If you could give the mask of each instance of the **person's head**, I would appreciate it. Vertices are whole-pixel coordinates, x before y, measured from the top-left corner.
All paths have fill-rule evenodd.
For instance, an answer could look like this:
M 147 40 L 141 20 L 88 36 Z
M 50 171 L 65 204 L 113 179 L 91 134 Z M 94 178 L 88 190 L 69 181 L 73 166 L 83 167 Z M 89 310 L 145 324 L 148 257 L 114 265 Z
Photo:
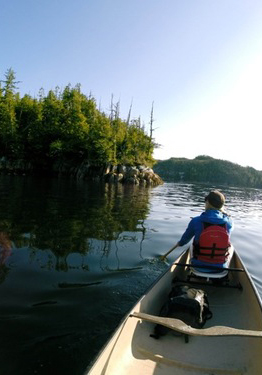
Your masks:
M 212 190 L 205 198 L 206 206 L 207 209 L 211 209 L 222 210 L 223 207 L 225 203 L 225 197 L 220 191 L 216 190 Z

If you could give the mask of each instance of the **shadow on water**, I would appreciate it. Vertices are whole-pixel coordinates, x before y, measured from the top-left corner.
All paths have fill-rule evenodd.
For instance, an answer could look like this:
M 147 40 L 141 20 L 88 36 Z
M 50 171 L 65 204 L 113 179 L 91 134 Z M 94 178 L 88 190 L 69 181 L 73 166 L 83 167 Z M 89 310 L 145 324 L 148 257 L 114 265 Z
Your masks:
M 82 374 L 90 361 L 101 347 L 124 314 L 160 272 L 159 267 L 154 270 L 147 258 L 143 254 L 143 243 L 146 237 L 147 229 L 145 221 L 150 211 L 150 189 L 118 185 L 113 186 L 58 179 L 45 180 L 27 177 L 0 176 L 0 231 L 2 227 L 12 241 L 12 251 L 2 265 L 0 277 L 0 325 L 1 329 L 0 374 L 57 374 Z

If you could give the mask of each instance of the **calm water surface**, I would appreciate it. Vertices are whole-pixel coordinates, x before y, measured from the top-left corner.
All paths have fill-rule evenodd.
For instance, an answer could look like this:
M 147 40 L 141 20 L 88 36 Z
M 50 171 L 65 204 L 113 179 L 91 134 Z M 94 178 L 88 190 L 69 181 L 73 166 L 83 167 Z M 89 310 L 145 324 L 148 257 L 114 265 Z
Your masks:
M 214 186 L 170 183 L 151 189 L 135 187 L 109 186 L 59 179 L 46 179 L 12 176 L 0 176 L 0 229 L 9 233 L 12 244 L 12 253 L 1 258 L 0 273 L 0 375 L 29 375 L 33 374 L 56 375 L 81 375 L 124 315 L 145 290 L 166 268 L 168 264 L 158 261 L 156 257 L 167 252 L 180 237 L 191 217 L 200 214 L 204 206 L 203 197 Z M 230 188 L 222 188 L 227 198 L 227 208 L 235 223 L 232 240 L 262 296 L 262 278 L 261 274 L 262 254 L 261 244 L 262 240 L 262 190 Z M 180 248 L 168 257 L 170 263 L 184 248 Z

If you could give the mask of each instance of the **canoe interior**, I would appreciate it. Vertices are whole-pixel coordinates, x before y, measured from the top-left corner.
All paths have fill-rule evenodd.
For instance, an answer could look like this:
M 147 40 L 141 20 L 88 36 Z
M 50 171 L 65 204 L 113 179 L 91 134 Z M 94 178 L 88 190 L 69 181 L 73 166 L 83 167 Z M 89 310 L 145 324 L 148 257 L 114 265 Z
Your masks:
M 96 375 L 104 374 L 109 375 L 126 374 L 145 375 L 168 375 L 173 374 L 186 375 L 190 374 L 213 375 L 242 374 L 259 375 L 262 370 L 262 339 L 247 337 L 210 337 L 190 336 L 187 344 L 184 337 L 172 331 L 157 340 L 149 336 L 154 330 L 154 324 L 132 317 L 127 316 L 87 374 Z M 262 330 L 262 318 L 261 301 L 247 272 L 229 272 L 229 285 L 241 284 L 242 289 L 225 287 L 217 287 L 210 285 L 196 286 L 206 291 L 213 316 L 211 320 L 207 321 L 205 328 L 217 325 L 229 326 L 235 328 L 253 330 Z M 130 312 L 143 312 L 157 316 L 171 289 L 173 277 L 178 278 L 186 283 L 189 268 L 173 265 L 154 285 L 141 299 Z M 236 252 L 231 262 L 231 267 L 245 269 Z M 188 263 L 188 252 L 184 252 L 176 262 Z

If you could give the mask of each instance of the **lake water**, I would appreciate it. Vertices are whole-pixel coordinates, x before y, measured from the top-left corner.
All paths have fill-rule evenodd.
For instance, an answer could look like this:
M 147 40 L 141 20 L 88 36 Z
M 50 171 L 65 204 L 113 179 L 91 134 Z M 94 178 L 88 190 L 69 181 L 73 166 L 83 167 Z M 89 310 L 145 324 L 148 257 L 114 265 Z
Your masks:
M 201 213 L 204 207 L 204 197 L 213 186 L 203 185 L 166 183 L 162 186 L 150 189 L 130 186 L 114 186 L 60 179 L 51 179 L 11 176 L 0 176 L 0 229 L 9 233 L 12 244 L 11 254 L 1 258 L 0 273 L 0 375 L 63 375 L 81 375 L 124 315 L 152 282 L 167 268 L 168 264 L 158 260 L 158 256 L 167 252 L 181 236 L 190 218 Z M 262 253 L 261 245 L 262 241 L 262 190 L 221 187 L 227 198 L 227 209 L 235 223 L 232 240 L 262 296 L 262 279 L 261 275 Z M 176 250 L 167 258 L 170 263 L 185 247 Z

